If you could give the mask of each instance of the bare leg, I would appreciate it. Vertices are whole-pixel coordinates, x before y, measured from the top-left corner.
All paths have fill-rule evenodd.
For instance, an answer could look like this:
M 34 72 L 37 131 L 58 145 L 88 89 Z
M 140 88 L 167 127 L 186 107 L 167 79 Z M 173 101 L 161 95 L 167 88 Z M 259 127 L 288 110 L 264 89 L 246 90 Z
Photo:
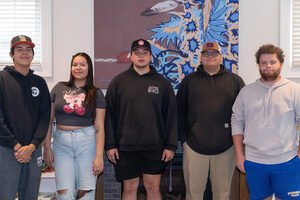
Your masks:
M 139 177 L 135 178 L 126 180 L 123 181 L 123 183 L 124 188 L 123 189 L 122 200 L 137 200 L 137 191 L 139 183 L 139 179 L 141 179 Z
M 143 174 L 143 181 L 147 194 L 147 200 L 162 200 L 162 197 L 160 191 L 160 186 L 161 174 L 153 175 L 147 174 Z

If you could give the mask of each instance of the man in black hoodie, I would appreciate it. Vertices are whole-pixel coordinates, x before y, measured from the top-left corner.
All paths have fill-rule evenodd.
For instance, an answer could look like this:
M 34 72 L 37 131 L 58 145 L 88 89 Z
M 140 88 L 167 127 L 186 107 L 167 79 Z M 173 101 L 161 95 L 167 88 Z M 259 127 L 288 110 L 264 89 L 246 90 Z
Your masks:
M 48 89 L 45 80 L 39 76 L 34 75 L 32 70 L 30 70 L 30 66 L 34 53 L 33 49 L 35 45 L 29 37 L 22 35 L 12 38 L 10 46 L 11 49 L 10 54 L 15 66 L 7 66 L 0 73 L 0 199 L 10 200 L 14 200 L 17 192 L 20 200 L 37 199 L 40 181 L 41 169 L 42 164 L 41 149 L 40 145 L 46 135 L 49 124 L 50 112 L 50 98 Z
M 183 145 L 183 167 L 186 190 L 186 200 L 193 200 L 203 199 L 203 194 L 205 189 L 208 173 L 211 182 L 213 197 L 214 200 L 229 200 L 232 176 L 235 168 L 235 156 L 231 134 L 231 122 L 232 106 L 239 92 L 244 85 L 243 80 L 237 75 L 229 72 L 222 63 L 222 57 L 219 45 L 214 42 L 208 42 L 203 45 L 201 56 L 202 63 L 197 69 L 197 71 L 190 74 L 184 78 L 180 86 L 177 94 L 178 114 L 178 128 L 180 140 Z
M 116 178 L 123 182 L 123 189 L 122 200 L 132 200 L 137 199 L 137 191 L 141 175 L 147 194 L 147 200 L 158 200 L 162 199 L 159 189 L 161 174 L 164 170 L 166 162 L 172 160 L 177 146 L 177 128 L 175 125 L 177 121 L 177 115 L 176 100 L 174 92 L 170 82 L 161 75 L 157 73 L 153 66 L 150 66 L 152 56 L 150 43 L 142 38 L 133 42 L 131 48 L 131 57 L 132 65 L 129 69 L 115 77 L 111 82 L 106 93 L 107 109 L 105 124 L 106 139 L 105 146 L 107 156 L 110 161 L 115 164 L 115 170 Z

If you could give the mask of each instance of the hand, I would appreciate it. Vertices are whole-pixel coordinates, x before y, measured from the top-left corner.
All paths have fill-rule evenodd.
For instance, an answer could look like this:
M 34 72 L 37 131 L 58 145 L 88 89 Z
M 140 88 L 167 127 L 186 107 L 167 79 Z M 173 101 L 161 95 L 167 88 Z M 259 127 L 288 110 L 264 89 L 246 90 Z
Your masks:
M 111 149 L 107 151 L 106 152 L 108 158 L 112 163 L 116 164 L 116 159 L 119 159 L 119 156 L 117 148 L 112 148 L 114 149 Z
M 243 173 L 246 173 L 244 168 L 245 156 L 243 155 L 236 155 L 236 165 L 239 170 Z
M 164 149 L 161 160 L 165 162 L 167 162 L 173 159 L 174 155 L 174 151 L 168 150 L 169 149 Z
M 53 165 L 55 160 L 54 159 L 53 151 L 51 147 L 49 146 L 50 147 L 45 147 L 44 145 L 43 158 L 46 165 L 47 163 L 47 166 L 51 169 L 55 168 L 54 167 L 54 165 Z
M 16 158 L 18 162 L 23 163 L 28 163 L 30 161 L 32 152 L 37 148 L 32 144 L 29 145 L 26 145 L 21 147 L 18 151 L 14 153 L 15 157 Z
M 101 158 L 100 156 L 96 156 L 94 160 L 92 168 L 93 170 L 93 175 L 96 176 L 100 175 L 103 172 L 104 168 L 103 155 Z

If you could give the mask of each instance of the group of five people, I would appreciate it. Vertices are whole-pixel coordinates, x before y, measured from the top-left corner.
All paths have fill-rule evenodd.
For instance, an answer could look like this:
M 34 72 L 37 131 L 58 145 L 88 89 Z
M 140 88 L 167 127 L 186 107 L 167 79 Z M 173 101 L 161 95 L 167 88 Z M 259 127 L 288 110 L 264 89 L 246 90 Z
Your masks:
M 261 76 L 255 83 L 245 86 L 241 77 L 228 71 L 222 63 L 221 49 L 216 42 L 203 43 L 201 54 L 201 63 L 195 72 L 185 76 L 179 88 L 176 97 L 170 82 L 157 72 L 151 64 L 152 57 L 151 46 L 148 41 L 141 39 L 132 42 L 130 57 L 132 64 L 129 69 L 116 76 L 111 82 L 104 97 L 102 91 L 94 86 L 92 59 L 85 53 L 81 52 L 72 56 L 69 82 L 58 82 L 49 94 L 46 82 L 30 70 L 30 65 L 34 55 L 34 44 L 29 37 L 22 35 L 12 38 L 10 55 L 15 66 L 6 66 L 0 75 L 0 200 L 13 200 L 17 193 L 20 200 L 37 199 L 42 161 L 55 168 L 57 199 L 94 199 L 97 176 L 104 171 L 103 153 L 105 148 L 107 158 L 114 164 L 116 179 L 123 182 L 122 199 L 137 199 L 137 192 L 141 176 L 147 193 L 147 199 L 162 199 L 160 192 L 160 181 L 167 162 L 173 159 L 179 138 L 183 146 L 183 168 L 187 200 L 202 200 L 208 176 L 212 184 L 213 200 L 227 200 L 230 196 L 231 180 L 236 165 L 241 172 L 246 173 L 251 200 L 271 199 L 274 193 L 277 199 L 300 199 L 300 155 L 298 130 L 300 117 L 300 86 L 279 76 L 285 58 L 282 50 L 274 45 L 262 45 L 255 55 Z M 56 124 L 53 145 L 51 147 L 52 125 L 55 118 Z M 41 145 L 42 141 L 44 149 L 43 159 Z

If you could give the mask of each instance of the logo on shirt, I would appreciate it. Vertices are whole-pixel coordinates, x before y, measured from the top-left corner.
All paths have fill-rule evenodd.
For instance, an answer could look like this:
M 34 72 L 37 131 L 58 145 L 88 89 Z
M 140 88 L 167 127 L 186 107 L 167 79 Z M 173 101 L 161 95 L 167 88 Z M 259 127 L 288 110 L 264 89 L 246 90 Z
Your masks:
M 76 114 L 82 116 L 85 114 L 85 108 L 83 105 L 85 100 L 86 94 L 81 92 L 79 92 L 76 90 L 71 90 L 69 91 L 65 91 L 63 97 L 67 104 L 63 106 L 63 110 L 67 113 L 73 113 L 75 109 L 75 112 Z
M 37 97 L 38 96 L 40 92 L 38 88 L 37 87 L 33 87 L 31 88 L 32 92 L 32 96 L 35 97 Z
M 149 86 L 148 91 L 148 93 L 152 93 L 159 94 L 159 87 L 153 86 Z
M 288 192 L 288 195 L 292 197 L 298 197 L 300 195 L 300 191 L 294 191 L 292 192 Z

